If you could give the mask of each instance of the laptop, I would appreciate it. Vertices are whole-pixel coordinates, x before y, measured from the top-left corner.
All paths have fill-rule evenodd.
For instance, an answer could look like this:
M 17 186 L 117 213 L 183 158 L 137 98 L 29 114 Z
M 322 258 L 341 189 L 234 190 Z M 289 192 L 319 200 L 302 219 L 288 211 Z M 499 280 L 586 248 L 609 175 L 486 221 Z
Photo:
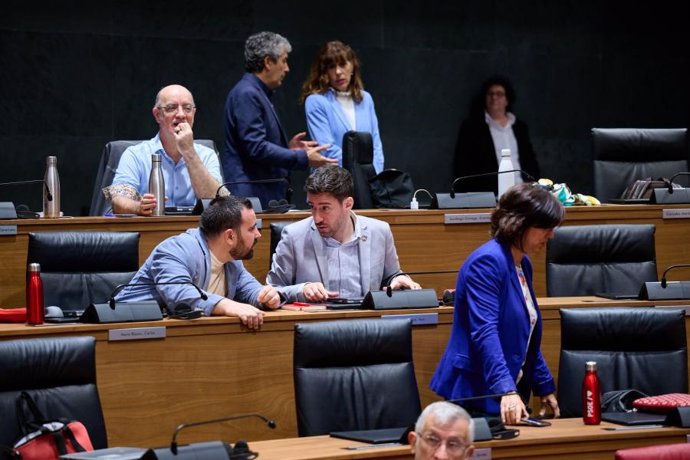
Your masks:
M 660 414 L 636 411 L 630 412 L 603 412 L 601 418 L 605 421 L 628 426 L 645 425 L 663 425 L 666 421 L 666 414 Z
M 329 436 L 333 437 L 374 444 L 391 443 L 407 443 L 407 439 L 406 435 L 411 427 L 399 427 L 397 428 L 392 428 L 365 430 L 343 431 L 331 432 Z

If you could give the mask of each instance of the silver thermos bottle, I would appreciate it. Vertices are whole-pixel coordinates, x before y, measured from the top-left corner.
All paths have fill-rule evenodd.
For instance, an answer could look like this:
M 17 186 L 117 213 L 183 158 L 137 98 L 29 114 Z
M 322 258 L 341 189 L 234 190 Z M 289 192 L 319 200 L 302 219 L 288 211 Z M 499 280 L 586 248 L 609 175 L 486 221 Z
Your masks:
M 161 162 L 161 155 L 153 153 L 152 156 L 152 166 L 148 184 L 149 192 L 155 196 L 156 200 L 156 206 L 153 210 L 152 216 L 163 216 L 165 209 L 165 186 Z
M 60 184 L 57 166 L 57 160 L 56 156 L 48 156 L 46 160 L 46 168 L 44 178 L 43 203 L 43 213 L 45 218 L 59 218 L 61 206 L 60 203 Z

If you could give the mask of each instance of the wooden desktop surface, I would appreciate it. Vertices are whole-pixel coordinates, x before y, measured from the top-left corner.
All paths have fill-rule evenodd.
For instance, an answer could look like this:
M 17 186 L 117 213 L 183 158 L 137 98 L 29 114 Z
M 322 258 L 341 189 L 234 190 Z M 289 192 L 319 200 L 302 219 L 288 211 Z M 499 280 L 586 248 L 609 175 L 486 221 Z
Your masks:
M 470 253 L 489 238 L 489 224 L 485 222 L 456 224 L 445 224 L 445 218 L 474 217 L 488 217 L 491 209 L 449 210 L 364 210 L 357 213 L 386 221 L 391 225 L 402 269 L 409 272 L 434 272 L 433 274 L 413 276 L 424 286 L 434 288 L 440 295 L 444 289 L 455 287 L 457 269 Z M 198 225 L 198 216 L 167 216 L 122 218 L 108 217 L 84 217 L 52 219 L 1 220 L 0 227 L 17 225 L 17 235 L 0 234 L 0 307 L 22 307 L 25 301 L 25 278 L 29 232 L 69 230 L 133 231 L 140 232 L 140 259 L 142 263 L 156 245 L 164 239 Z M 690 205 L 606 205 L 595 207 L 567 207 L 565 225 L 647 223 L 656 225 L 656 244 L 657 266 L 660 273 L 671 264 L 690 262 L 690 217 L 678 219 L 663 219 L 663 210 L 673 208 L 680 212 Z M 282 220 L 296 220 L 309 216 L 308 212 L 291 212 L 283 214 L 261 214 L 263 235 L 256 247 L 254 259 L 244 262 L 248 269 L 258 280 L 264 280 L 269 267 L 270 235 L 268 231 L 270 222 Z M 535 292 L 541 297 L 546 296 L 545 277 L 545 255 L 543 251 L 533 259 Z M 670 279 L 683 279 L 681 272 Z
M 572 459 L 593 460 L 612 460 L 617 449 L 686 442 L 690 429 L 668 427 L 631 430 L 607 431 L 602 428 L 618 426 L 604 422 L 600 425 L 585 426 L 580 418 L 552 420 L 553 426 L 544 428 L 528 427 L 519 427 L 520 433 L 519 437 L 509 440 L 477 442 L 474 446 L 479 449 L 491 449 L 491 459 L 527 459 L 550 460 Z M 250 450 L 257 452 L 262 460 L 347 460 L 380 458 L 389 460 L 396 459 L 413 459 L 409 446 L 377 447 L 358 442 L 322 436 L 250 442 Z M 347 447 L 364 447 L 359 450 L 348 450 Z
M 286 311 L 269 312 L 260 331 L 252 332 L 241 326 L 236 318 L 203 318 L 190 321 L 172 320 L 104 325 L 73 324 L 30 326 L 19 324 L 0 324 L 0 340 L 37 337 L 90 335 L 96 338 L 97 379 L 110 445 L 125 445 L 143 447 L 162 446 L 168 443 L 175 427 L 181 423 L 207 420 L 230 415 L 257 412 L 275 420 L 279 426 L 272 431 L 256 418 L 185 430 L 180 441 L 189 442 L 216 439 L 250 439 L 254 440 L 295 437 L 297 433 L 292 370 L 294 324 L 299 322 L 379 317 L 383 315 L 414 314 L 437 315 L 437 324 L 413 326 L 413 348 L 416 377 L 423 406 L 439 399 L 429 388 L 429 383 L 447 343 L 452 325 L 453 311 L 451 307 L 398 311 L 358 311 L 312 312 Z M 560 344 L 560 322 L 558 311 L 560 307 L 588 308 L 598 306 L 617 306 L 630 304 L 598 298 L 540 299 L 544 328 L 542 350 L 551 371 L 557 379 Z M 166 338 L 128 341 L 110 341 L 108 335 L 123 329 L 139 332 L 156 327 L 165 327 Z M 651 302 L 632 302 L 636 305 L 649 306 Z

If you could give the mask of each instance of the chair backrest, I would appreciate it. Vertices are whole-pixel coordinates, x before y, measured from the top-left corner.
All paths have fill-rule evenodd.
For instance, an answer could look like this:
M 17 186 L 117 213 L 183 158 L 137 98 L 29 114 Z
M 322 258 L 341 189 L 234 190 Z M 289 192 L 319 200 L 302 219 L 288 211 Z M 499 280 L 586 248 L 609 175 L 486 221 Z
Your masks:
M 131 146 L 141 143 L 144 140 L 117 140 L 108 142 L 103 149 L 93 189 L 89 215 L 94 216 L 101 216 L 111 211 L 111 206 L 110 201 L 106 200 L 102 190 L 112 184 L 120 159 L 125 150 Z M 210 139 L 197 139 L 193 142 L 198 143 L 213 149 L 217 152 L 214 141 Z
M 288 221 L 276 221 L 270 223 L 270 242 L 269 265 L 269 270 L 272 264 L 272 260 L 278 244 L 281 238 L 283 229 L 287 226 L 295 222 L 297 222 L 293 220 Z
M 627 186 L 636 180 L 651 177 L 655 179 L 662 177 L 668 178 L 677 172 L 688 171 L 689 157 L 687 134 L 687 128 L 671 129 L 614 129 L 592 128 L 593 169 L 594 175 L 594 194 L 601 202 L 620 197 Z M 673 181 L 687 185 L 687 178 L 683 177 Z
M 45 232 L 29 233 L 27 263 L 40 263 L 44 292 L 44 301 L 46 306 L 55 305 L 65 310 L 82 310 L 90 303 L 103 303 L 107 301 L 117 285 L 128 283 L 139 268 L 139 232 L 90 232 L 66 231 L 64 232 Z
M 354 185 L 354 209 L 369 209 L 374 208 L 369 181 L 376 176 L 376 171 L 373 164 L 373 142 L 371 134 L 367 132 L 349 131 L 343 135 L 342 150 L 342 166 L 352 174 Z
M 360 430 L 401 427 L 414 423 L 421 411 L 419 395 L 413 366 L 411 324 L 409 319 L 378 320 L 349 320 L 296 324 L 294 339 L 294 379 L 298 432 L 300 436 L 322 435 L 334 431 Z
M 657 445 L 616 450 L 615 454 L 615 460 L 686 460 L 690 459 L 690 443 L 680 443 L 674 444 Z
M 650 395 L 670 393 L 688 393 L 687 347 L 684 310 L 675 308 L 633 307 L 609 307 L 605 308 L 583 308 L 561 309 L 561 347 L 558 377 L 558 398 L 562 417 L 582 416 L 582 382 L 584 377 L 586 361 L 596 361 L 602 392 L 635 389 Z
M 0 341 L 0 415 L 0 444 L 11 445 L 20 438 L 21 434 L 16 411 L 16 401 L 22 391 L 27 391 L 36 402 L 42 413 L 50 419 L 65 418 L 82 422 L 87 429 L 94 448 L 107 448 L 107 435 L 96 382 L 95 339 L 90 337 L 64 337 Z
M 612 293 L 636 295 L 645 281 L 657 281 L 655 253 L 655 226 L 650 224 L 626 224 L 616 225 L 563 226 L 555 230 L 553 239 L 548 241 L 546 255 L 546 280 L 548 296 L 575 296 L 594 295 L 598 293 Z

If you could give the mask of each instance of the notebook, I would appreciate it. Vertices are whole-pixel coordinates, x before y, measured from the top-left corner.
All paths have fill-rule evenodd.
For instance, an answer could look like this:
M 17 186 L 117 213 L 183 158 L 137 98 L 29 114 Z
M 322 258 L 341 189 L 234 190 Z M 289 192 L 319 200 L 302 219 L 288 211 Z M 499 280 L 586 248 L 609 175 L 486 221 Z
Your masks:
M 408 431 L 409 427 L 400 427 L 396 428 L 392 428 L 365 430 L 345 431 L 331 432 L 329 436 L 339 438 L 375 444 L 399 442 L 403 443 L 407 443 L 406 436 L 405 436 Z
M 609 422 L 628 426 L 637 425 L 642 425 L 665 424 L 666 418 L 666 414 L 659 414 L 636 411 L 631 412 L 606 412 L 602 413 L 602 420 Z

